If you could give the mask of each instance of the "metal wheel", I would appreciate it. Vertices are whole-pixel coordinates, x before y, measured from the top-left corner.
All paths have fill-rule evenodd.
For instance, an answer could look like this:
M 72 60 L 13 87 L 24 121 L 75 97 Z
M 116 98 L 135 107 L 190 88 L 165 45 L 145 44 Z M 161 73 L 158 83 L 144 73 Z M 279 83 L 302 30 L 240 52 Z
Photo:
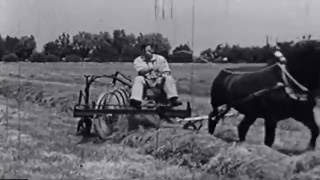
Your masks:
M 117 124 L 122 123 L 127 123 L 127 115 L 126 115 L 105 114 L 107 115 L 96 115 L 93 119 L 93 125 L 95 133 L 102 139 L 107 139 L 113 132 L 117 131 Z M 96 108 L 97 109 L 102 109 L 107 107 L 110 108 L 118 108 L 128 106 L 129 102 L 129 89 L 124 87 L 117 87 L 114 89 L 101 93 L 97 101 Z

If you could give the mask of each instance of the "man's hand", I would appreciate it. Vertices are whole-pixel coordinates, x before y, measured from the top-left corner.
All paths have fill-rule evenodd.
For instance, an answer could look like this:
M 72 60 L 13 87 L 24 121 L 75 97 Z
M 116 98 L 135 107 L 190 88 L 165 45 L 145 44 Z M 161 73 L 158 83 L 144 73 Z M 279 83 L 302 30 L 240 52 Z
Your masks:
M 171 72 L 170 71 L 166 71 L 161 74 L 163 75 L 161 76 L 166 77 L 171 75 Z
M 138 75 L 143 76 L 144 76 L 152 71 L 152 69 L 142 69 L 144 70 L 140 70 L 138 73 Z

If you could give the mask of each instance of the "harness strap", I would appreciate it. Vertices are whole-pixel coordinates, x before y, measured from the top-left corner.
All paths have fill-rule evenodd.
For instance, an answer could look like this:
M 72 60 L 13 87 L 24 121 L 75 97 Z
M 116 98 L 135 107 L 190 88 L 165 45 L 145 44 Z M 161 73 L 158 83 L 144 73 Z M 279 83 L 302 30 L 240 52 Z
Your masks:
M 264 70 L 274 68 L 272 67 L 277 66 L 277 64 L 275 64 L 265 67 L 262 68 L 257 70 L 251 71 L 240 71 L 229 69 L 228 68 L 221 70 L 230 74 L 237 75 L 250 74 L 259 72 L 264 71 Z
M 286 76 L 287 77 L 298 87 L 301 88 L 299 89 L 305 92 L 308 92 L 309 91 L 308 88 L 303 85 L 296 80 L 287 70 L 284 65 L 279 65 L 281 64 L 277 63 L 279 67 L 280 67 L 282 71 Z
M 254 98 L 265 94 L 274 90 L 280 89 L 281 88 L 285 86 L 283 83 L 279 82 L 276 85 L 270 88 L 266 88 L 262 89 L 250 94 L 247 96 L 243 98 L 233 102 L 234 103 L 230 103 L 233 105 L 237 105 L 245 102 L 250 100 Z
M 287 70 L 284 65 L 280 64 L 279 65 L 280 69 L 281 67 L 282 73 L 282 79 L 285 85 L 285 91 L 288 95 L 291 98 L 295 100 L 302 101 L 307 101 L 308 99 L 308 94 L 309 90 L 295 79 Z M 299 88 L 299 90 L 295 90 L 295 88 L 291 85 L 290 81 L 293 82 L 294 85 Z M 301 91 L 300 93 L 296 91 Z
M 308 92 L 309 92 L 308 88 L 307 88 L 300 83 L 288 72 L 284 66 L 278 63 L 276 63 L 281 69 L 283 82 L 279 82 L 274 86 L 270 88 L 265 88 L 252 93 L 245 97 L 235 101 L 232 103 L 230 104 L 235 105 L 240 104 L 267 93 L 284 87 L 286 92 L 289 96 L 290 97 L 296 100 L 303 101 L 309 100 L 308 99 L 307 91 Z M 291 80 L 302 92 L 303 90 L 303 94 L 300 94 L 296 93 L 290 85 L 289 80 Z

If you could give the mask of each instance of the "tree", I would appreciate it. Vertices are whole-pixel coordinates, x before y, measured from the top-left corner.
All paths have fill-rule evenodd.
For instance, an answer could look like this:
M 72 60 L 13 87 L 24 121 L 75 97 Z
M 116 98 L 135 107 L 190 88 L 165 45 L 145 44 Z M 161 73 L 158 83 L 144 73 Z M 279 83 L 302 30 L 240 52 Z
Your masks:
M 139 56 L 140 52 L 139 46 L 138 48 L 137 45 L 137 40 L 134 34 L 130 34 L 126 36 L 124 42 L 125 44 L 123 48 L 121 56 L 122 60 L 127 61 L 132 61 L 135 57 Z
M 62 33 L 62 34 L 58 36 L 58 38 L 54 41 L 48 42 L 48 43 L 44 45 L 44 52 L 47 54 L 52 54 L 57 56 L 60 58 L 62 58 L 69 54 L 72 54 L 73 52 L 73 50 L 70 35 L 67 33 Z
M 98 34 L 94 34 L 93 37 L 94 46 L 94 50 L 100 49 L 106 46 L 112 46 L 112 42 L 113 42 L 111 35 L 110 36 L 109 32 L 101 32 Z
M 30 57 L 33 52 L 34 51 L 36 47 L 36 43 L 35 39 L 33 35 L 29 36 L 24 36 L 20 38 L 19 42 L 16 47 L 15 49 L 16 55 L 23 60 L 24 60 Z
M 0 34 L 0 59 L 5 53 L 5 42 L 2 38 Z
M 113 33 L 113 46 L 117 51 L 120 57 L 123 53 L 123 49 L 125 48 L 126 44 L 126 35 L 124 30 L 122 29 L 118 30 L 114 30 Z
M 111 61 L 109 60 L 116 59 L 118 56 L 117 49 L 113 47 L 112 42 L 113 44 L 113 42 L 112 38 L 108 32 L 101 32 L 98 34 L 96 34 L 93 36 L 94 46 L 92 53 L 89 55 L 91 59 L 99 59 L 100 62 Z
M 19 39 L 15 37 L 6 36 L 4 44 L 5 46 L 5 54 L 11 53 L 15 53 L 16 49 L 16 47 L 17 47 L 19 43 Z
M 113 35 L 113 42 L 112 44 L 113 46 L 117 51 L 119 55 L 119 60 L 122 61 L 128 59 L 126 60 L 131 60 L 133 57 L 138 55 L 139 53 L 139 48 L 136 47 L 137 41 L 137 40 L 134 34 L 132 34 L 126 35 L 125 31 L 122 29 L 120 30 L 114 30 Z
M 88 56 L 91 51 L 92 52 L 95 46 L 94 35 L 90 33 L 86 32 L 79 32 L 79 33 L 73 36 L 73 42 L 72 44 L 75 55 L 76 54 L 83 58 L 89 57 Z
M 126 46 L 123 50 L 122 61 L 134 61 L 132 60 L 140 55 L 140 51 L 138 47 L 134 46 Z
M 59 46 L 56 42 L 52 41 L 47 43 L 44 45 L 44 53 L 47 54 L 53 54 L 51 55 L 59 56 L 59 58 L 61 54 L 61 50 Z
M 170 44 L 168 39 L 162 36 L 162 34 L 158 33 L 151 33 L 144 35 L 141 33 L 140 33 L 137 39 L 137 45 L 140 46 L 140 45 L 148 43 L 149 44 L 153 44 L 155 48 L 155 52 L 164 56 L 167 58 L 168 58 L 169 52 L 171 48 Z

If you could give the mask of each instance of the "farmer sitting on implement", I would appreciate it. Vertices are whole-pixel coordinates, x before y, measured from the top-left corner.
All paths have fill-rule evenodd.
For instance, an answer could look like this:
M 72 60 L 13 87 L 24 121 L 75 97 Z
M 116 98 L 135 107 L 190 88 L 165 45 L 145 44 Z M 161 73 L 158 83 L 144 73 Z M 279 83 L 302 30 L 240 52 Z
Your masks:
M 166 94 L 170 106 L 178 106 L 182 104 L 178 99 L 177 89 L 176 86 L 175 81 L 171 75 L 171 71 L 168 64 L 167 60 L 163 56 L 159 55 L 153 53 L 153 47 L 149 44 L 145 44 L 141 46 L 142 54 L 134 60 L 134 67 L 138 74 L 139 75 L 135 77 L 134 82 L 132 87 L 132 91 L 130 99 L 130 105 L 136 108 L 141 108 L 141 105 L 143 97 L 143 92 L 145 87 L 153 87 L 157 84 L 161 84 L 163 81 L 163 89 Z

